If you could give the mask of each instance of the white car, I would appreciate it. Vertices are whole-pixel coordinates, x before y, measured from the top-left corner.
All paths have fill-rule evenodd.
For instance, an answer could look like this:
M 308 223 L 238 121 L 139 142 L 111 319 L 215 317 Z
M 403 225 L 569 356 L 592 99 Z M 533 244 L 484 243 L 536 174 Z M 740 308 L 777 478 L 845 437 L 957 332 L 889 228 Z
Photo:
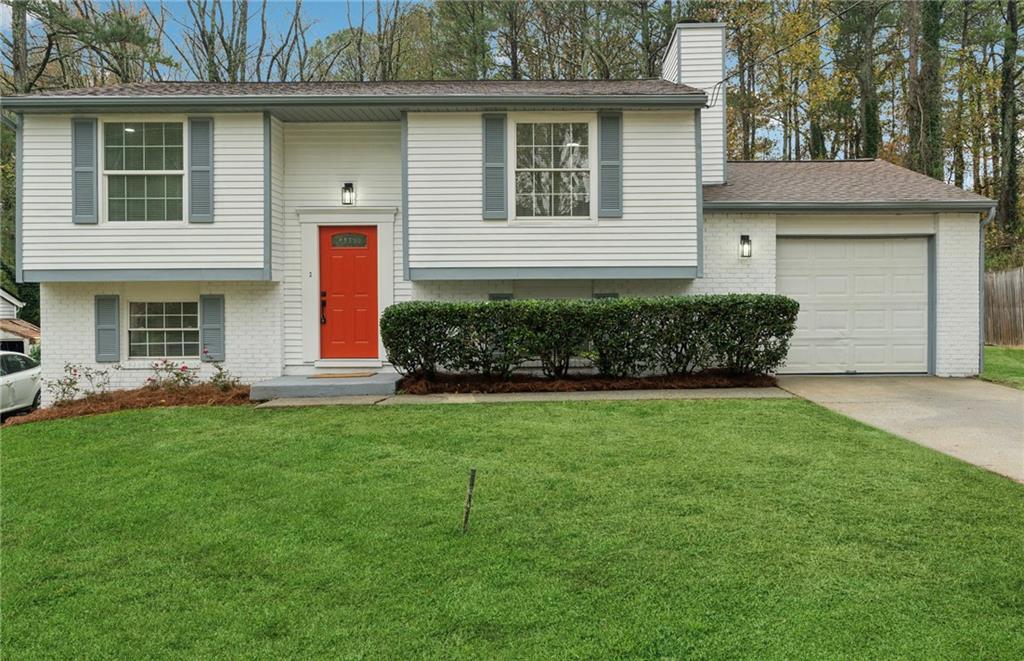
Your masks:
M 41 397 L 41 368 L 39 364 L 25 354 L 0 350 L 0 416 L 17 411 L 39 408 Z

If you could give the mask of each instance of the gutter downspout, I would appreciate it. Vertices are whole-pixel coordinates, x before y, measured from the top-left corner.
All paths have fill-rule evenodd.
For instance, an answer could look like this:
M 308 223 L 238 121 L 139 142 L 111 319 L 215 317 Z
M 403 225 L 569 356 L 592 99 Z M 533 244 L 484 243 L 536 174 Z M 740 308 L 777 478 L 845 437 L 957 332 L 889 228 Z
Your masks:
M 993 221 L 997 208 L 993 206 L 989 210 L 987 215 L 980 225 L 979 236 L 979 340 L 978 374 L 980 376 L 984 368 L 984 355 L 986 328 L 985 264 L 985 235 L 987 226 Z

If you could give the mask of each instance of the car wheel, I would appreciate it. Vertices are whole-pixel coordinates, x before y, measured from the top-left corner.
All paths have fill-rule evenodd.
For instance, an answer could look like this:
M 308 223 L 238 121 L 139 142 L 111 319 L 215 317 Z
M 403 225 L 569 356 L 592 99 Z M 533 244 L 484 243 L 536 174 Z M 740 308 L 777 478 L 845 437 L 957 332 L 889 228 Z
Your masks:
M 28 410 L 33 411 L 37 409 L 41 406 L 41 390 L 36 392 L 36 393 L 32 403 Z

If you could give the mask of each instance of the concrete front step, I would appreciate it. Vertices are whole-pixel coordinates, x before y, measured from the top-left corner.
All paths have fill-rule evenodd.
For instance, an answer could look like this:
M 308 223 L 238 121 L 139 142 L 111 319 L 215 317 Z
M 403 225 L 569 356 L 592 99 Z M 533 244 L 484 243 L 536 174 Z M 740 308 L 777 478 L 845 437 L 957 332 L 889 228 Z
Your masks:
M 367 376 L 331 378 L 304 376 L 284 376 L 253 384 L 251 388 L 250 399 L 256 401 L 262 401 L 280 398 L 313 398 L 368 395 L 379 396 L 395 395 L 397 382 L 402 376 L 396 373 L 382 372 Z

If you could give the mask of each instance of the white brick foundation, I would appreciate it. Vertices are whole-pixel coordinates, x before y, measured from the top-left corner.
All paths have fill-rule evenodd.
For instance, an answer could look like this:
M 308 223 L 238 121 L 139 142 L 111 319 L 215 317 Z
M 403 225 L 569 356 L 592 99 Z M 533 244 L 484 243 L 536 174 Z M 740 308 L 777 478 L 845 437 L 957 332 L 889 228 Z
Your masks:
M 980 225 L 976 214 L 939 214 L 937 222 L 937 233 L 935 238 L 937 303 L 936 328 L 936 375 L 952 377 L 977 375 L 979 362 L 979 313 L 978 248 Z
M 47 381 L 60 377 L 67 362 L 110 371 L 112 388 L 129 388 L 141 386 L 152 373 L 149 359 L 129 361 L 127 357 L 127 318 L 125 312 L 128 301 L 197 301 L 200 294 L 223 294 L 225 302 L 226 368 L 245 383 L 280 376 L 282 370 L 281 331 L 282 322 L 280 288 L 278 283 L 265 282 L 245 283 L 43 283 L 40 291 L 43 379 Z M 115 363 L 95 363 L 94 297 L 98 294 L 115 294 L 120 296 L 122 311 L 120 328 L 122 360 L 119 369 L 112 369 Z M 201 377 L 205 379 L 212 373 L 212 366 L 189 358 L 186 363 L 199 367 Z M 50 403 L 51 399 L 44 385 L 43 396 L 44 405 Z

